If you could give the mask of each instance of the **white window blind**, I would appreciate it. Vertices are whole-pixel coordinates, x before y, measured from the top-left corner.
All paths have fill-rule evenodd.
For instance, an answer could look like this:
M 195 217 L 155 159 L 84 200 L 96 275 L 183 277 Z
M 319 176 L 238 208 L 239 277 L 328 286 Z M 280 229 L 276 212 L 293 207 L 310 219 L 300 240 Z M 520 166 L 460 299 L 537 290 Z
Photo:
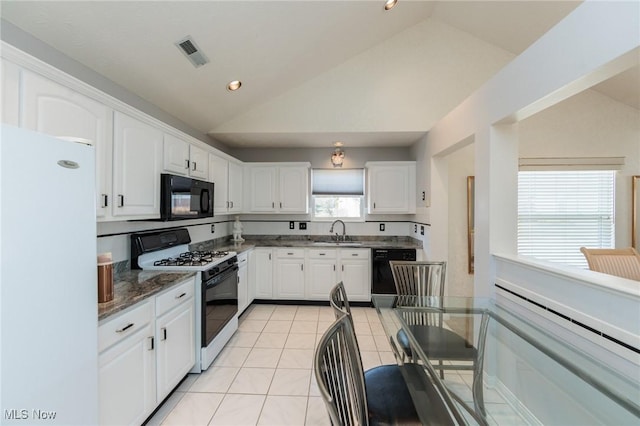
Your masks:
M 587 171 L 520 171 L 518 175 L 518 254 L 532 256 L 548 261 L 561 263 L 587 269 L 587 262 L 579 249 L 583 246 L 591 248 L 613 248 L 615 244 L 614 210 L 615 190 L 615 171 L 591 170 Z
M 352 221 L 364 221 L 363 207 L 364 202 L 364 169 L 312 169 L 312 218 L 321 221 L 340 219 Z
M 364 195 L 364 169 L 343 169 L 339 170 L 333 169 L 312 169 L 312 195 Z

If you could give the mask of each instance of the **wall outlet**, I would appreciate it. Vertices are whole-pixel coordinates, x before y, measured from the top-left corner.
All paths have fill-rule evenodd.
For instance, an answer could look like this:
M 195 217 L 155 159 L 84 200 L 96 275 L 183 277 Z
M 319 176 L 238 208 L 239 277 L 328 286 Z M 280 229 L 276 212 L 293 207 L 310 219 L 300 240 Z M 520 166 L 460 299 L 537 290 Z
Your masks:
M 417 224 L 414 224 L 414 233 L 417 233 Z
M 211 233 L 215 233 L 215 224 L 211 224 Z
M 424 235 L 424 227 L 422 224 L 420 227 L 420 235 Z
M 307 223 L 305 222 L 300 222 L 299 225 L 299 229 L 302 230 L 306 230 L 307 228 Z
M 289 229 L 295 229 L 295 223 L 294 221 L 290 221 L 289 224 Z
M 425 201 L 426 199 L 426 191 L 422 191 L 422 201 Z
M 385 224 L 383 223 L 382 222 L 379 226 L 379 230 L 381 231 L 385 231 Z

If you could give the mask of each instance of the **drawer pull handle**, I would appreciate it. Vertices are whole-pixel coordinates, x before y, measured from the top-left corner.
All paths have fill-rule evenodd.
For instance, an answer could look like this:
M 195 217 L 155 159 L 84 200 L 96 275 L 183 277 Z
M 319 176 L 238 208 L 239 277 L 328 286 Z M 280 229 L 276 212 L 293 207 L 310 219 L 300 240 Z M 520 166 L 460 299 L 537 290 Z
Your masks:
M 147 350 L 151 351 L 154 350 L 154 346 L 155 340 L 153 336 L 151 336 L 149 337 L 150 341 L 150 348 Z
M 128 325 L 118 330 L 116 330 L 117 333 L 121 333 L 124 332 L 134 326 L 134 323 L 129 323 Z
M 353 256 L 357 257 L 359 255 L 356 253 L 352 253 L 352 257 Z
M 186 294 L 184 291 L 183 293 L 175 297 L 177 299 L 179 299 L 185 296 Z
M 295 253 L 290 252 L 288 252 L 287 255 L 291 256 Z
M 320 256 L 324 256 L 327 254 L 325 253 L 319 253 Z
M 162 340 L 167 340 L 167 332 L 166 328 L 162 328 L 163 336 Z

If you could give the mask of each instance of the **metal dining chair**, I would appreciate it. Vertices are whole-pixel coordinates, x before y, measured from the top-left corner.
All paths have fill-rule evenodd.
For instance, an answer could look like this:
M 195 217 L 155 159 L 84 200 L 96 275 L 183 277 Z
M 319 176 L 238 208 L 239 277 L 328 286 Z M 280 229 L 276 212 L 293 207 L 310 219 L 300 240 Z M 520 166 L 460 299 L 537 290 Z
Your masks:
M 314 360 L 314 369 L 319 388 L 333 425 L 401 424 L 406 425 L 421 424 L 403 375 L 398 365 L 383 365 L 364 371 L 361 359 L 349 303 L 343 283 L 339 282 L 330 292 L 330 304 L 337 319 L 325 333 L 318 344 Z M 435 388 L 430 388 L 423 394 L 430 409 L 430 413 L 437 424 L 451 424 L 450 418 L 445 404 L 436 393 Z M 424 373 L 416 364 L 415 368 L 409 368 L 413 377 Z
M 440 370 L 440 376 L 444 379 L 444 370 L 473 370 L 477 357 L 477 350 L 466 338 L 445 327 L 442 312 L 404 312 L 403 318 L 425 354 L 432 361 L 439 361 L 433 367 Z M 431 297 L 437 297 L 440 301 L 444 295 L 446 272 L 446 261 L 390 261 L 391 270 L 399 297 L 406 296 L 412 297 L 410 307 L 419 307 Z M 401 329 L 396 336 L 399 345 L 408 358 L 415 359 L 410 343 L 405 331 Z

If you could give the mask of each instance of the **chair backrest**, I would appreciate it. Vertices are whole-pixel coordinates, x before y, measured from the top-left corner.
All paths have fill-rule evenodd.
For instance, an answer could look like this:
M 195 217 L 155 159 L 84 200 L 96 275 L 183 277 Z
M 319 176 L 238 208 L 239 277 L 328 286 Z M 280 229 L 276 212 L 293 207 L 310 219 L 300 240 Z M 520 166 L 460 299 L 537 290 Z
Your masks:
M 446 273 L 446 261 L 389 261 L 391 268 L 393 277 L 398 295 L 431 296 L 444 297 Z
M 355 340 L 353 325 L 348 315 L 341 315 L 327 330 L 318 343 L 314 359 L 314 370 L 319 390 L 327 408 L 331 421 L 333 425 L 369 425 L 363 367 Z
M 590 270 L 617 276 L 638 281 L 640 281 L 640 255 L 633 247 L 618 249 L 588 249 L 582 246 L 580 249 L 584 255 L 588 263 Z
M 330 301 L 330 304 L 334 311 L 335 318 L 337 319 L 346 314 L 350 316 L 351 312 L 349 304 L 343 282 L 341 281 L 334 286 L 330 291 L 329 297 Z

